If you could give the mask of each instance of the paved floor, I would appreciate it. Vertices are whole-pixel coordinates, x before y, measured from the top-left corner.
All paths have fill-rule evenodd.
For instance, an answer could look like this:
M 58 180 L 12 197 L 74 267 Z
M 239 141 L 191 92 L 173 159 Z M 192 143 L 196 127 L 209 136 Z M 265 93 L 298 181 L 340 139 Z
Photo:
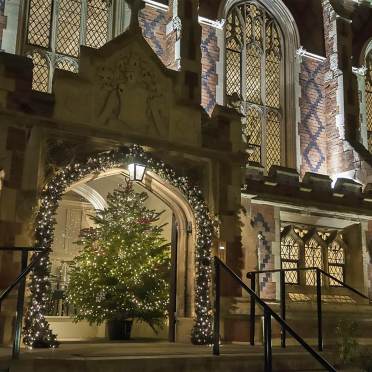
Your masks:
M 53 350 L 47 349 L 30 349 L 22 348 L 21 353 L 22 359 L 46 358 L 57 359 L 84 358 L 131 358 L 162 357 L 166 356 L 170 357 L 185 356 L 212 356 L 212 346 L 197 346 L 189 344 L 185 344 L 164 342 L 151 342 L 142 340 L 138 342 L 131 341 L 123 342 L 63 342 L 58 348 Z M 235 343 L 231 344 L 221 345 L 220 350 L 221 354 L 230 355 L 245 355 L 262 353 L 263 349 L 259 346 L 253 347 L 246 343 Z M 0 355 L 1 359 L 9 357 L 11 353 L 11 348 L 0 348 Z M 297 353 L 300 351 L 298 347 L 287 347 L 286 353 Z M 274 348 L 274 353 L 281 353 L 284 351 L 279 348 Z

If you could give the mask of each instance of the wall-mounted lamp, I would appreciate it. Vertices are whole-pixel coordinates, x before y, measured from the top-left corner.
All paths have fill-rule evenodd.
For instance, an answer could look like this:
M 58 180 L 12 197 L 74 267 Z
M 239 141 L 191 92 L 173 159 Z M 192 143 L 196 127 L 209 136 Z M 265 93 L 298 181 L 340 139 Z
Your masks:
M 138 162 L 134 161 L 128 165 L 128 168 L 130 181 L 136 181 L 140 182 L 143 180 L 146 169 L 146 166 Z

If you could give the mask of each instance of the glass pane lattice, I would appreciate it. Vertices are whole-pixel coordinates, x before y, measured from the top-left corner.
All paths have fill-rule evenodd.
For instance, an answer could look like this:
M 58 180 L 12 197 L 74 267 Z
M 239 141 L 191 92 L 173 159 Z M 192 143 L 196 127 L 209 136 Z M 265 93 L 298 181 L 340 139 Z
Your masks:
M 248 109 L 244 119 L 243 126 L 243 135 L 245 136 L 246 140 L 249 145 L 250 153 L 250 158 L 249 156 L 250 161 L 261 163 L 261 116 L 258 110 L 253 107 L 248 108 Z
M 334 242 L 328 246 L 328 258 L 329 274 L 333 275 L 337 279 L 344 282 L 344 273 L 345 253 L 343 248 L 338 242 Z M 335 286 L 339 286 L 340 284 L 330 278 L 330 285 Z
M 77 57 L 79 55 L 80 43 L 80 33 L 81 25 L 80 27 L 81 15 L 81 0 L 59 0 L 59 9 L 57 31 L 56 48 L 56 52 Z
M 267 156 L 266 162 L 268 170 L 272 165 L 280 165 L 281 155 L 281 129 L 279 117 L 277 113 L 270 111 L 267 117 L 267 130 L 266 137 L 267 135 L 266 148 L 266 158 Z
M 99 48 L 104 45 L 107 41 L 108 14 L 108 12 L 105 1 L 99 0 L 90 0 L 88 3 L 88 9 L 86 31 L 86 40 L 85 45 L 95 48 Z
M 43 92 L 48 92 L 49 74 L 49 66 L 47 60 L 39 53 L 35 52 L 30 56 L 33 61 L 33 74 L 32 89 Z
M 51 27 L 52 7 L 52 0 L 31 0 L 29 9 L 28 28 L 27 40 L 28 44 L 40 46 L 45 48 L 49 48 Z
M 283 269 L 291 269 L 298 268 L 299 254 L 299 245 L 292 237 L 288 236 L 281 240 L 281 260 Z M 285 273 L 285 282 L 292 284 L 298 284 L 299 282 L 298 271 L 290 271 Z
M 282 75 L 281 40 L 276 23 L 268 13 L 254 1 L 247 1 L 233 7 L 227 16 L 226 29 L 226 94 L 231 95 L 235 92 L 240 93 L 243 101 L 242 105 L 245 116 L 242 120 L 243 132 L 247 139 L 249 160 L 258 162 L 268 170 L 272 164 L 281 164 L 281 143 L 282 117 L 279 113 L 281 112 L 281 86 Z M 254 105 L 262 113 L 259 119 L 260 125 L 252 127 L 252 122 L 257 121 L 257 115 L 252 115 L 252 111 L 246 109 Z M 266 114 L 273 108 L 278 114 Z
M 305 267 L 314 267 L 322 269 L 323 267 L 322 248 L 316 240 L 312 237 L 305 245 Z M 306 279 L 306 285 L 312 286 L 316 286 L 316 271 L 307 271 L 305 275 Z

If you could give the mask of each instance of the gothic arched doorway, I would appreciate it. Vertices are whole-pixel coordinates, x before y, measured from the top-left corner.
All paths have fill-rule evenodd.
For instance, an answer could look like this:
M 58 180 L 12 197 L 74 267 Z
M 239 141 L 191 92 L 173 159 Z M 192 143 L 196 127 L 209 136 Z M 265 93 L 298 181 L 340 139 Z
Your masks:
M 35 232 L 36 246 L 40 249 L 49 251 L 53 243 L 56 211 L 63 194 L 73 187 L 78 188 L 84 194 L 84 184 L 88 177 L 97 179 L 102 175 L 110 175 L 121 173 L 128 163 L 134 159 L 146 165 L 148 173 L 144 180 L 145 187 L 171 206 L 176 221 L 179 226 L 177 240 L 177 268 L 174 286 L 177 294 L 174 302 L 176 310 L 176 314 L 180 317 L 187 315 L 195 319 L 191 333 L 192 342 L 198 344 L 205 344 L 211 342 L 212 330 L 212 317 L 210 299 L 212 223 L 201 191 L 186 178 L 178 176 L 175 171 L 160 161 L 153 158 L 137 145 L 130 148 L 122 148 L 97 155 L 80 164 L 70 165 L 59 171 L 49 182 L 43 190 L 40 201 L 40 207 L 37 215 Z M 49 257 L 45 257 L 35 269 L 30 286 L 31 297 L 30 306 L 26 315 L 24 342 L 31 347 L 40 344 L 51 347 L 56 344 L 55 337 L 51 331 L 45 318 L 46 304 L 45 288 L 49 287 L 49 279 L 48 275 Z

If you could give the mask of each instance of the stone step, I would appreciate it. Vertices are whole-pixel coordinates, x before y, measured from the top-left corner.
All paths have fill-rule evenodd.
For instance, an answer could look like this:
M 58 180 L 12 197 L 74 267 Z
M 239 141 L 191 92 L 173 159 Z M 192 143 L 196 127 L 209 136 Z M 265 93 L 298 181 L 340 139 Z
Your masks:
M 253 372 L 262 372 L 264 368 L 263 350 L 262 346 L 252 346 L 245 344 L 222 344 L 220 350 L 221 356 L 213 356 L 211 347 L 205 346 L 195 346 L 188 344 L 176 344 L 165 342 L 152 343 L 118 342 L 94 342 L 90 343 L 63 343 L 57 350 L 27 350 L 23 349 L 19 360 L 10 362 L 9 372 L 144 372 L 234 372 L 242 370 Z M 273 346 L 273 371 L 277 372 L 304 371 L 313 371 L 322 370 L 320 364 L 301 348 L 297 347 L 289 347 L 285 349 Z M 5 353 L 1 359 L 5 362 Z

